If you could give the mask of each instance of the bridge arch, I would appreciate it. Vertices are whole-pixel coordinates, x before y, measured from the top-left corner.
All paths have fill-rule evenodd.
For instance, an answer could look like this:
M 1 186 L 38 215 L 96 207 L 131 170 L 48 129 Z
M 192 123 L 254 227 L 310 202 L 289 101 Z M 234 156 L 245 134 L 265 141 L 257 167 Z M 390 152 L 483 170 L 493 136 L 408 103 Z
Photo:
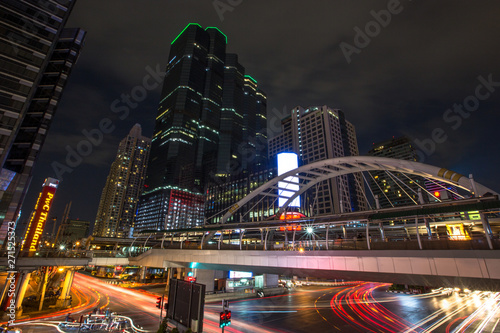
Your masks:
M 329 179 L 340 176 L 350 174 L 369 171 L 387 171 L 404 173 L 423 177 L 453 185 L 459 188 L 469 192 L 476 197 L 480 197 L 487 194 L 498 195 L 496 192 L 476 182 L 471 178 L 450 170 L 422 163 L 411 161 L 380 157 L 362 156 L 349 156 L 319 161 L 305 165 L 274 178 L 253 191 L 228 209 L 219 222 L 224 223 L 236 212 L 247 203 L 259 196 L 266 196 L 277 197 L 278 186 L 278 182 L 283 182 L 299 186 L 299 190 L 292 195 L 279 210 L 277 215 L 281 215 L 293 200 L 315 185 Z M 298 182 L 285 181 L 285 179 L 292 176 L 298 178 Z

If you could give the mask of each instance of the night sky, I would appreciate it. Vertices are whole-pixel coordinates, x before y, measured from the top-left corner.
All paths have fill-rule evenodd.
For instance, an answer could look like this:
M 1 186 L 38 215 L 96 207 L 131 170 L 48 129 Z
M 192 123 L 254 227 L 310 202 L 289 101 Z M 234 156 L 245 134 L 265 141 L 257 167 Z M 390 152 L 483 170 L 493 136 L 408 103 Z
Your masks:
M 142 84 L 148 68 L 165 70 L 171 42 L 189 22 L 196 22 L 204 27 L 216 26 L 228 36 L 227 51 L 238 54 L 240 62 L 268 95 L 268 116 L 271 122 L 285 115 L 295 106 L 326 105 L 344 110 L 347 119 L 355 125 L 361 156 L 367 153 L 373 143 L 402 135 L 428 142 L 435 131 L 439 142 L 432 153 L 422 153 L 426 163 L 448 168 L 467 175 L 472 172 L 477 181 L 500 192 L 500 178 L 498 174 L 500 135 L 498 110 L 500 105 L 500 19 L 500 1 L 365 1 L 216 0 L 78 0 L 66 27 L 82 27 L 88 32 L 85 46 L 70 78 L 36 167 L 34 177 L 23 208 L 22 223 L 28 218 L 45 177 L 56 175 L 51 165 L 55 162 L 66 164 L 67 145 L 75 149 L 80 141 L 85 139 L 82 131 L 97 128 L 102 119 L 109 118 L 115 128 L 70 172 L 65 173 L 55 198 L 52 215 L 60 217 L 67 202 L 74 201 L 70 217 L 94 221 L 101 193 L 119 142 L 136 122 L 142 125 L 144 135 L 151 137 L 162 85 L 147 92 L 147 96 L 124 117 L 111 111 L 112 103 Z M 489 88 L 479 87 L 481 80 L 493 81 Z M 469 103 L 456 113 L 447 109 Z M 378 11 L 385 27 L 374 22 Z M 357 31 L 365 32 L 368 27 L 368 36 L 364 40 Z

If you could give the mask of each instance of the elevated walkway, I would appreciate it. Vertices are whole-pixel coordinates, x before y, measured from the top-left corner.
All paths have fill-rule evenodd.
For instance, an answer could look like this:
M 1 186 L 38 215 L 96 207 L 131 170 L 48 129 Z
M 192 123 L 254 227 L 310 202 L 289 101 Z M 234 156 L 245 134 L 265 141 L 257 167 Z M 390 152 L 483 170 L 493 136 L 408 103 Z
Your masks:
M 151 267 L 182 267 L 202 269 L 251 271 L 255 274 L 269 273 L 303 277 L 314 276 L 319 278 L 375 281 L 417 285 L 452 287 L 485 290 L 500 290 L 500 250 L 432 250 L 366 251 L 362 250 L 308 251 L 284 251 L 194 250 L 152 249 L 135 258 L 129 258 L 130 264 Z

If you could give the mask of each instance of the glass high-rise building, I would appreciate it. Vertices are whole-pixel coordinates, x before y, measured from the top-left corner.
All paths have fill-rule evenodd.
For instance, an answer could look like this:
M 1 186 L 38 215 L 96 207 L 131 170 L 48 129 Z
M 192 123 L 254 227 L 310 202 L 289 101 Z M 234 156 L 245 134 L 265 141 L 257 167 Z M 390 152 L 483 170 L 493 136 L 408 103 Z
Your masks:
M 132 128 L 127 136 L 120 142 L 115 160 L 112 164 L 101 197 L 93 231 L 93 236 L 104 237 L 131 237 L 133 230 L 133 224 L 139 197 L 142 191 L 146 175 L 147 164 L 149 156 L 151 139 L 142 135 L 141 125 L 135 124 Z
M 187 25 L 172 42 L 152 140 L 150 160 L 148 167 L 145 192 L 140 200 L 136 222 L 136 230 L 155 230 L 193 227 L 204 223 L 204 195 L 207 184 L 235 173 L 250 169 L 265 168 L 267 163 L 267 145 L 258 143 L 266 142 L 266 95 L 258 88 L 257 81 L 245 73 L 245 69 L 238 61 L 237 54 L 226 53 L 227 37 L 216 27 L 203 28 L 198 24 Z
M 326 106 L 312 106 L 305 108 L 299 106 L 293 109 L 290 116 L 282 120 L 282 132 L 269 140 L 269 158 L 274 161 L 277 154 L 284 152 L 293 152 L 298 154 L 301 165 L 305 165 L 317 161 L 339 157 L 359 155 L 355 129 L 353 125 L 345 119 L 344 113 L 340 110 L 331 108 Z M 311 215 L 320 215 L 367 210 L 367 205 L 364 192 L 362 175 L 357 173 L 332 178 L 319 184 L 307 192 L 307 209 Z
M 368 180 L 371 190 L 374 196 L 378 196 L 379 204 L 381 208 L 387 208 L 399 206 L 407 206 L 419 203 L 418 192 L 420 187 L 424 186 L 424 180 L 420 177 L 416 177 L 406 178 L 403 174 L 395 172 L 390 174 L 384 171 L 370 171 Z M 372 149 L 366 154 L 370 156 L 392 158 L 413 161 L 418 161 L 418 156 L 415 149 L 412 144 L 411 140 L 407 137 L 391 138 L 385 141 L 373 144 Z M 428 196 L 424 194 L 424 199 Z
M 78 57 L 85 38 L 85 31 L 78 29 L 64 29 L 75 0 L 47 0 L 41 1 L 19 0 L 2 0 L 0 4 L 0 65 L 0 160 L 1 164 L 0 181 L 0 245 L 6 236 L 6 222 L 17 221 L 22 203 L 31 180 L 33 168 L 46 136 L 69 75 Z

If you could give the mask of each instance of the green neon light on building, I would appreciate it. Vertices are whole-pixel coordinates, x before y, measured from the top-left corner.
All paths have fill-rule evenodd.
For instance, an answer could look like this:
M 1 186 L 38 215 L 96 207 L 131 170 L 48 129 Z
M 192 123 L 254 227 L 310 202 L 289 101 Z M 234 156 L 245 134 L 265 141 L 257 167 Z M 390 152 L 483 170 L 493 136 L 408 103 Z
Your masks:
M 175 43 L 175 42 L 184 32 L 188 27 L 192 25 L 196 25 L 201 28 L 202 28 L 200 24 L 196 23 L 189 23 L 178 35 L 171 43 L 171 45 Z
M 215 27 L 208 27 L 204 30 L 206 31 L 208 29 L 215 29 L 219 31 L 225 38 L 226 40 L 226 45 L 228 41 L 228 38 L 227 37 L 219 28 Z
M 249 75 L 246 75 L 243 77 L 251 79 L 253 82 L 257 84 L 257 80 L 254 79 L 254 78 Z

